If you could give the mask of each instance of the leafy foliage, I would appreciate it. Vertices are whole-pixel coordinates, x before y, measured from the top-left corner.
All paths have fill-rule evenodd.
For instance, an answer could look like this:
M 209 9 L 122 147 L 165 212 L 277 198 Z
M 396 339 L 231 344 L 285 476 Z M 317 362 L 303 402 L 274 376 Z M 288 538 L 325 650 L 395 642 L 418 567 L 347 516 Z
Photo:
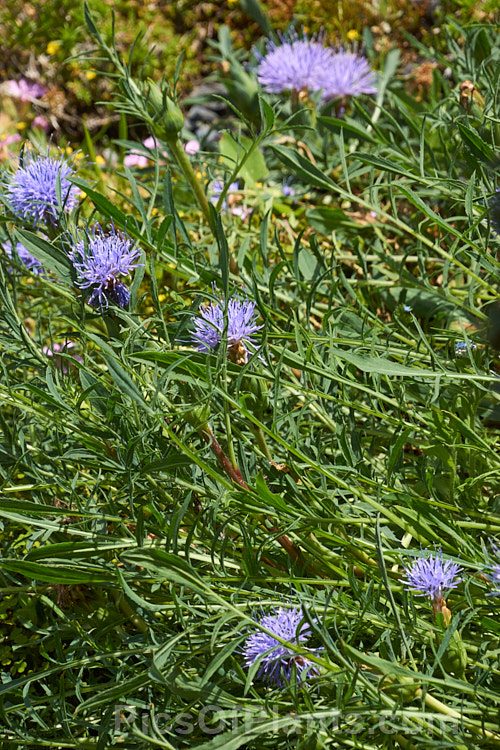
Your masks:
M 142 250 L 128 307 L 90 308 L 74 283 L 69 227 L 38 234 L 4 210 L 1 243 L 16 239 L 44 264 L 47 273 L 34 277 L 13 256 L 1 255 L 0 512 L 2 527 L 0 582 L 1 738 L 6 747 L 263 748 L 497 747 L 498 743 L 499 669 L 496 585 L 488 576 L 500 530 L 499 483 L 498 237 L 489 226 L 488 204 L 497 187 L 499 46 L 493 25 L 459 26 L 451 15 L 444 26 L 453 61 L 439 54 L 425 96 L 415 96 L 401 74 L 397 49 L 385 54 L 374 97 L 328 102 L 257 95 L 258 108 L 247 118 L 235 97 L 241 77 L 226 86 L 231 117 L 219 142 L 189 160 L 182 147 L 183 132 L 169 132 L 160 116 L 176 95 L 175 87 L 159 82 L 160 99 L 153 103 L 151 84 L 137 77 L 110 42 L 101 47 L 118 69 L 117 107 L 129 116 L 143 113 L 156 143 L 148 167 L 96 173 L 88 164 L 73 182 L 82 192 L 81 204 L 68 219 L 68 227 L 95 223 L 127 233 Z M 284 641 L 289 659 L 308 659 L 315 667 L 301 683 L 297 660 L 281 688 L 259 680 L 260 660 L 244 668 L 244 642 L 279 607 L 302 613 L 309 641 Z M 257 303 L 259 352 L 220 345 L 207 354 L 192 347 L 193 318 L 201 305 L 228 299 L 236 287 Z M 445 602 L 416 597 L 405 588 L 404 569 L 427 549 L 462 566 L 461 580 Z M 206 199 L 216 178 L 226 185 L 215 204 Z M 88 30 L 99 40 L 99 25 L 86 7 Z M 221 34 L 217 54 L 235 61 Z M 286 179 L 296 195 L 283 194 Z

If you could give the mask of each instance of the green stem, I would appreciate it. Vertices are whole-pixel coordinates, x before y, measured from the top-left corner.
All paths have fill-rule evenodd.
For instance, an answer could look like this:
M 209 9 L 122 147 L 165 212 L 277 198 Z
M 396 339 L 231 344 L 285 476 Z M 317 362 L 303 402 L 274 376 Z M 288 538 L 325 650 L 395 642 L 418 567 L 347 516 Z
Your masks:
M 252 430 L 257 442 L 257 444 L 266 458 L 270 461 L 272 460 L 272 455 L 266 441 L 265 436 L 261 428 L 252 424 Z
M 212 231 L 216 231 L 211 217 L 210 210 L 207 198 L 201 182 L 196 175 L 190 161 L 185 152 L 179 139 L 176 137 L 168 140 L 168 144 L 181 170 L 188 181 L 193 191 L 204 216 Z
M 444 715 L 450 716 L 467 725 L 467 726 L 471 731 L 484 737 L 500 741 L 500 735 L 481 728 L 461 713 L 457 712 L 428 693 L 425 694 L 425 704 L 430 708 Z M 421 695 L 422 691 L 421 690 L 416 693 Z M 462 746 L 457 746 L 461 748 Z
M 237 464 L 236 457 L 233 444 L 232 435 L 231 421 L 228 407 L 226 401 L 224 405 L 225 428 L 226 426 L 227 444 L 229 457 L 232 464 L 233 468 L 237 469 Z

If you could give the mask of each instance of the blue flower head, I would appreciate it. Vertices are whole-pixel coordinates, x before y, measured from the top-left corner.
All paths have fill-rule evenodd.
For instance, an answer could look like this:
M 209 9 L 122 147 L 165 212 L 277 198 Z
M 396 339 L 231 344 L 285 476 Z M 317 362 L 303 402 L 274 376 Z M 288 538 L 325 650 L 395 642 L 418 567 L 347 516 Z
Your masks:
M 455 588 L 463 579 L 457 576 L 462 570 L 461 566 L 448 559 L 443 561 L 441 549 L 433 555 L 427 551 L 422 551 L 420 556 L 407 566 L 404 566 L 405 578 L 400 581 L 407 584 L 405 589 L 417 592 L 416 596 L 429 596 L 433 599 L 441 599 L 445 590 Z
M 100 225 L 95 225 L 83 238 L 77 241 L 73 249 L 69 254 L 77 273 L 78 278 L 76 283 L 80 288 L 92 290 L 87 304 L 96 307 L 105 308 L 112 302 L 124 308 L 128 305 L 130 296 L 127 286 L 123 283 L 122 278 L 128 276 L 132 270 L 139 265 L 135 262 L 139 256 L 139 250 L 127 236 L 118 233 L 113 229 L 106 234 Z
M 306 683 L 309 676 L 319 674 L 318 668 L 306 656 L 294 651 L 282 644 L 272 635 L 259 631 L 251 634 L 246 640 L 243 649 L 245 667 L 251 667 L 258 658 L 261 666 L 256 676 L 271 684 L 282 686 L 289 682 L 295 665 L 297 676 L 297 681 Z M 278 607 L 271 615 L 264 615 L 259 619 L 259 623 L 273 634 L 293 644 L 304 644 L 310 636 L 310 626 L 306 623 L 299 625 L 304 616 L 299 608 L 289 608 Z M 305 652 L 316 653 L 305 648 Z
M 292 30 L 287 37 L 280 36 L 281 45 L 267 39 L 267 53 L 264 57 L 257 52 L 259 63 L 256 71 L 259 82 L 265 91 L 271 93 L 282 93 L 290 91 L 300 92 L 304 90 L 311 92 L 320 92 L 321 101 L 333 98 L 376 93 L 375 76 L 366 59 L 352 51 L 342 50 L 337 51 L 333 48 L 325 46 L 324 35 L 313 36 L 309 40 L 305 34 L 300 38 L 296 32 Z
M 77 205 L 78 188 L 67 179 L 76 172 L 62 157 L 43 156 L 32 152 L 27 152 L 19 162 L 19 166 L 10 179 L 7 186 L 7 198 L 12 211 L 16 216 L 35 226 L 41 223 L 52 224 L 57 222 L 62 211 L 69 212 Z M 57 195 L 60 188 L 60 201 Z
M 248 351 L 255 351 L 257 347 L 252 337 L 259 330 L 264 326 L 255 323 L 255 303 L 236 295 L 227 301 L 227 342 L 229 359 L 240 365 L 248 361 Z M 199 308 L 199 317 L 194 321 L 193 342 L 197 349 L 202 352 L 208 352 L 214 349 L 221 343 L 224 330 L 224 319 L 226 306 L 223 298 L 217 295 L 214 290 L 216 297 L 215 303 Z
M 16 252 L 20 262 L 35 275 L 39 275 L 43 273 L 43 267 L 40 261 L 33 256 L 19 241 L 16 245 Z M 5 242 L 2 246 L 6 254 L 11 260 L 16 259 L 11 245 Z

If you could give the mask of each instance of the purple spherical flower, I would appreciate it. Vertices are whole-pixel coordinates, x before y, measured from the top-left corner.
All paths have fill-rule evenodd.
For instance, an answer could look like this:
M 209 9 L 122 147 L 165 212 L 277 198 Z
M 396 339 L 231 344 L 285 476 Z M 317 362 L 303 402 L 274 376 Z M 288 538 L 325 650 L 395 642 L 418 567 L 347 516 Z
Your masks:
M 351 96 L 357 96 L 363 94 L 373 94 L 377 92 L 375 74 L 371 69 L 367 59 L 353 52 L 345 50 L 340 50 L 332 54 L 330 65 L 326 73 L 323 94 L 323 98 L 333 98 Z
M 250 668 L 259 658 L 261 666 L 256 676 L 270 683 L 281 686 L 289 682 L 295 665 L 297 676 L 297 681 L 305 683 L 310 674 L 315 675 L 319 674 L 318 668 L 306 656 L 290 649 L 283 645 L 272 635 L 259 631 L 252 634 L 246 639 L 243 650 L 245 666 Z M 299 627 L 303 614 L 299 608 L 288 609 L 280 607 L 271 615 L 263 615 L 258 623 L 275 635 L 294 644 L 304 644 L 310 636 L 310 627 L 306 622 Z
M 36 225 L 42 222 L 53 223 L 57 220 L 61 210 L 69 212 L 74 208 L 77 202 L 78 188 L 72 184 L 67 178 L 75 174 L 75 170 L 61 157 L 42 156 L 38 154 L 27 153 L 12 177 L 7 187 L 7 194 L 10 206 L 14 214 Z M 61 201 L 58 200 L 58 185 L 60 185 L 60 193 Z
M 300 39 L 295 31 L 287 38 L 281 36 L 281 44 L 277 45 L 271 40 L 267 41 L 267 53 L 264 57 L 257 53 L 260 59 L 257 71 L 257 77 L 264 90 L 270 93 L 282 93 L 288 91 L 298 92 L 305 90 L 312 92 L 320 92 L 322 100 L 343 96 L 376 93 L 375 76 L 366 59 L 353 52 L 345 50 L 336 51 L 333 47 L 325 47 L 323 34 L 309 39 L 305 35 Z
M 69 254 L 78 275 L 76 283 L 80 288 L 93 290 L 87 302 L 94 307 L 106 308 L 111 301 L 123 308 L 128 305 L 130 294 L 128 289 L 121 278 L 129 275 L 132 269 L 140 265 L 134 262 L 139 258 L 139 251 L 128 237 L 118 234 L 114 229 L 106 234 L 100 225 L 96 225 L 85 237 L 77 242 L 74 248 Z
M 39 276 L 44 270 L 41 262 L 32 255 L 19 241 L 16 245 L 16 252 L 20 262 L 34 274 Z M 4 251 L 11 260 L 15 258 L 11 244 L 3 244 Z
M 248 361 L 248 349 L 256 351 L 256 346 L 252 336 L 264 326 L 255 324 L 255 303 L 245 299 L 235 296 L 227 302 L 227 342 L 229 359 L 240 365 Z M 218 300 L 210 305 L 200 307 L 199 312 L 200 317 L 194 321 L 193 343 L 199 351 L 206 352 L 216 348 L 221 342 L 224 330 L 225 304 L 223 298 L 216 295 Z
M 298 92 L 304 89 L 311 91 L 323 91 L 324 85 L 325 71 L 331 63 L 332 49 L 324 46 L 324 39 L 319 37 L 309 39 L 305 36 L 301 39 L 293 31 L 289 40 L 281 36 L 281 44 L 277 45 L 272 40 L 267 40 L 267 54 L 260 59 L 257 71 L 257 77 L 264 90 L 270 93 L 281 93 L 292 90 Z
M 463 579 L 457 576 L 462 570 L 461 566 L 448 559 L 443 560 L 441 549 L 433 555 L 426 550 L 408 566 L 404 566 L 405 578 L 400 581 L 407 584 L 405 589 L 420 592 L 416 596 L 423 596 L 427 595 L 434 599 L 441 599 L 445 590 L 455 588 Z

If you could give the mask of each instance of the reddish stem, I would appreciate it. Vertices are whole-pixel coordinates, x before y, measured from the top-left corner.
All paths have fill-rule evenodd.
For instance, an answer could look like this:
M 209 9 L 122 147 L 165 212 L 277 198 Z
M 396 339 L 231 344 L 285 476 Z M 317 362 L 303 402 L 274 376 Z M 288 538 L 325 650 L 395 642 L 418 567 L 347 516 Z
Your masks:
M 216 439 L 209 424 L 203 429 L 202 433 L 210 448 L 216 457 L 219 464 L 230 479 L 244 489 L 249 490 L 249 487 L 243 478 L 238 468 L 234 466 L 227 456 L 224 453 L 222 448 Z M 285 535 L 279 533 L 279 529 L 273 525 L 270 529 L 265 525 L 266 530 L 274 533 L 278 533 L 277 540 L 290 557 L 297 562 L 311 570 L 314 569 L 309 565 L 305 565 L 301 552 L 293 542 Z M 269 522 L 272 524 L 271 518 L 268 518 Z

